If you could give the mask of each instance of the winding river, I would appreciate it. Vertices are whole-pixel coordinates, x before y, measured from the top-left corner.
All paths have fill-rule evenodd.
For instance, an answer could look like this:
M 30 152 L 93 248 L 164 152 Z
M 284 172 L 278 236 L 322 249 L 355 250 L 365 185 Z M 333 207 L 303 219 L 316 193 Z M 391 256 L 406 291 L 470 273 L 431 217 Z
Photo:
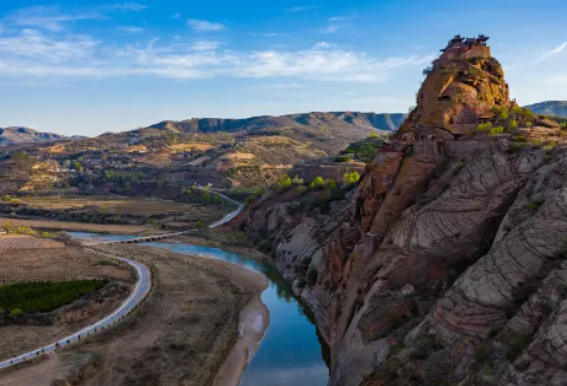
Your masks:
M 147 245 L 180 253 L 201 255 L 222 260 L 250 268 L 263 273 L 268 277 L 271 286 L 262 293 L 262 301 L 268 308 L 270 312 L 270 324 L 258 349 L 252 356 L 241 380 L 238 386 L 256 386 L 260 385 L 281 386 L 326 386 L 328 379 L 328 367 L 325 360 L 326 354 L 326 348 L 318 336 L 316 328 L 309 316 L 309 312 L 293 295 L 290 288 L 280 274 L 268 264 L 264 264 L 240 254 L 228 252 L 221 249 L 198 246 L 189 244 L 155 242 Z M 129 238 L 125 236 L 113 236 L 78 233 L 72 233 L 73 236 L 84 237 L 92 236 L 98 239 L 103 238 L 108 241 Z

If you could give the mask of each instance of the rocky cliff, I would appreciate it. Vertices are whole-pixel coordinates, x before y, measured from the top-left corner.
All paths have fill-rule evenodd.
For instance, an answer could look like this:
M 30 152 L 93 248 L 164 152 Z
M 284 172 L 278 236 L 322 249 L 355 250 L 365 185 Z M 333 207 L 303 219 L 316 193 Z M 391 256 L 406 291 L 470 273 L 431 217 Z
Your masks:
M 564 134 L 555 123 L 537 119 L 510 101 L 503 71 L 482 40 L 454 38 L 438 61 L 434 62 L 418 94 L 416 107 L 403 124 L 397 139 L 382 149 L 368 166 L 359 187 L 324 209 L 297 211 L 297 188 L 279 194 L 271 193 L 245 211 L 240 226 L 259 236 L 271 250 L 273 262 L 312 309 L 319 329 L 331 347 L 331 386 L 456 385 L 566 385 L 567 381 L 565 344 L 567 305 L 567 153 L 562 150 Z

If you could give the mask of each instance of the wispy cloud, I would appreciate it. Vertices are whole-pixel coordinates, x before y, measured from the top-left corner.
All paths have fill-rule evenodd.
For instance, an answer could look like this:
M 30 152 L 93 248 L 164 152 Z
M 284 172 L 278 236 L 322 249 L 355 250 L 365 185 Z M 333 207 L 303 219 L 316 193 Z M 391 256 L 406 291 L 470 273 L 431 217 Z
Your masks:
M 326 25 L 320 29 L 320 32 L 324 34 L 331 34 L 336 33 L 350 26 L 352 18 L 343 16 L 336 16 L 328 19 Z
M 193 19 L 189 19 L 187 22 L 189 26 L 198 32 L 212 32 L 221 30 L 225 28 L 223 24 L 211 22 L 210 21 Z
M 75 21 L 100 19 L 103 17 L 99 14 L 94 12 L 72 13 L 65 13 L 59 12 L 58 8 L 54 7 L 48 7 L 38 6 L 19 10 L 18 10 L 7 18 L 8 22 L 19 26 L 32 27 L 55 31 L 63 30 L 63 24 Z
M 308 11 L 320 9 L 320 7 L 316 6 L 297 6 L 288 9 L 289 12 L 297 13 L 302 12 L 306 12 Z
M 93 50 L 99 43 L 88 36 L 74 36 L 60 40 L 50 39 L 40 32 L 35 30 L 25 29 L 17 35 L 9 37 L 0 37 L 0 61 L 5 61 L 10 60 L 15 63 L 22 59 L 33 59 L 34 62 L 38 62 L 46 64 L 53 63 L 60 63 L 72 61 L 76 59 L 82 59 L 93 56 Z
M 147 9 L 147 6 L 142 4 L 130 2 L 122 2 L 124 3 L 119 3 L 103 6 L 101 6 L 101 8 L 106 9 L 116 10 L 129 11 L 139 12 L 144 10 Z
M 201 51 L 216 50 L 221 44 L 221 43 L 214 41 L 198 41 L 193 44 L 192 47 L 193 50 Z
M 272 88 L 297 87 L 300 79 L 337 82 L 385 82 L 397 72 L 409 68 L 421 68 L 432 60 L 431 56 L 408 56 L 379 59 L 360 52 L 345 50 L 335 45 L 323 42 L 303 50 L 291 50 L 275 49 L 259 51 L 243 51 L 221 50 L 220 43 L 213 41 L 198 41 L 192 44 L 160 44 L 156 38 L 143 45 L 128 45 L 120 47 L 104 44 L 88 36 L 74 35 L 48 34 L 35 30 L 26 29 L 11 36 L 0 35 L 0 77 L 75 78 L 98 78 L 122 76 L 147 76 L 182 79 L 224 77 L 290 79 L 291 82 L 273 83 Z
M 539 62 L 552 58 L 552 57 L 557 55 L 564 51 L 567 47 L 567 42 L 563 42 L 563 43 L 556 47 L 544 53 L 539 57 L 535 60 L 535 62 Z
M 304 85 L 296 83 L 285 83 L 283 84 L 271 84 L 262 86 L 254 87 L 250 87 L 250 89 L 259 90 L 276 90 L 295 89 L 299 89 L 304 87 Z
M 131 33 L 140 33 L 144 31 L 144 29 L 140 27 L 128 26 L 119 26 L 118 29 L 124 32 Z

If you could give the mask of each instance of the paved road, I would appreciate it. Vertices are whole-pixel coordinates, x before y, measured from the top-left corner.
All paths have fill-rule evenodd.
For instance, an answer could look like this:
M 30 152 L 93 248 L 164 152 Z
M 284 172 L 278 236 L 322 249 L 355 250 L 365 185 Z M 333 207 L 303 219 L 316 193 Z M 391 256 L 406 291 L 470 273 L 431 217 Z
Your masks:
M 127 316 L 147 295 L 151 288 L 151 273 L 149 269 L 141 263 L 125 258 L 107 254 L 107 256 L 117 259 L 134 267 L 137 273 L 138 280 L 133 292 L 124 302 L 120 307 L 111 314 L 103 319 L 75 333 L 49 345 L 42 347 L 13 358 L 0 362 L 0 369 L 6 368 L 29 360 L 35 358 L 40 355 L 52 352 L 58 348 L 67 346 L 112 325 Z
M 140 237 L 134 237 L 122 240 L 108 241 L 101 241 L 85 244 L 87 246 L 122 244 L 131 244 L 148 242 L 152 242 L 164 239 L 188 234 L 197 231 L 193 229 L 193 230 L 150 236 Z M 194 185 L 198 189 L 208 191 L 219 196 L 223 199 L 237 205 L 237 209 L 219 220 L 209 225 L 209 228 L 214 228 L 226 224 L 240 214 L 244 210 L 244 205 L 230 198 L 223 194 L 219 193 L 198 185 Z
M 121 261 L 131 266 L 136 270 L 138 279 L 133 292 L 118 309 L 108 316 L 101 320 L 75 333 L 49 345 L 42 347 L 13 358 L 8 359 L 0 363 L 0 369 L 7 368 L 35 358 L 41 355 L 53 352 L 57 349 L 67 346 L 99 331 L 109 327 L 127 316 L 148 294 L 151 288 L 151 272 L 146 266 L 139 262 L 127 258 L 126 256 L 115 253 L 111 253 L 91 247 L 87 247 L 95 252 Z M 238 209 L 224 217 L 220 220 L 210 225 L 209 228 L 214 228 L 228 222 L 241 213 L 244 207 L 241 203 L 237 202 L 222 194 L 216 192 L 225 200 L 235 203 L 238 207 Z M 200 189 L 205 190 L 205 188 L 197 186 Z

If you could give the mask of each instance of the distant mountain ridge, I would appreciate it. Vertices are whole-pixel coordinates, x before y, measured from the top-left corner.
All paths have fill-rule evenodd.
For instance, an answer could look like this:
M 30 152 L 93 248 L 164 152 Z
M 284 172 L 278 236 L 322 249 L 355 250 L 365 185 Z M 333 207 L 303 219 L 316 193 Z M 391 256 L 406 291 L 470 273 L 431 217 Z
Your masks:
M 531 105 L 525 106 L 531 109 L 534 113 L 539 114 L 546 115 L 550 115 L 567 118 L 567 101 L 543 101 L 545 102 L 536 103 Z
M 14 145 L 28 143 L 32 143 L 49 142 L 67 139 L 69 137 L 53 133 L 41 132 L 25 127 L 9 127 L 5 128 L 0 128 L 0 145 Z
M 170 130 L 182 132 L 214 132 L 223 131 L 227 132 L 248 131 L 294 126 L 298 124 L 308 126 L 341 125 L 351 125 L 357 128 L 371 129 L 383 131 L 394 131 L 398 129 L 406 118 L 406 114 L 400 113 L 391 114 L 387 113 L 337 112 L 313 112 L 309 113 L 291 114 L 280 116 L 262 116 L 239 119 L 207 118 L 195 118 L 179 121 L 163 121 L 149 127 L 160 130 Z

